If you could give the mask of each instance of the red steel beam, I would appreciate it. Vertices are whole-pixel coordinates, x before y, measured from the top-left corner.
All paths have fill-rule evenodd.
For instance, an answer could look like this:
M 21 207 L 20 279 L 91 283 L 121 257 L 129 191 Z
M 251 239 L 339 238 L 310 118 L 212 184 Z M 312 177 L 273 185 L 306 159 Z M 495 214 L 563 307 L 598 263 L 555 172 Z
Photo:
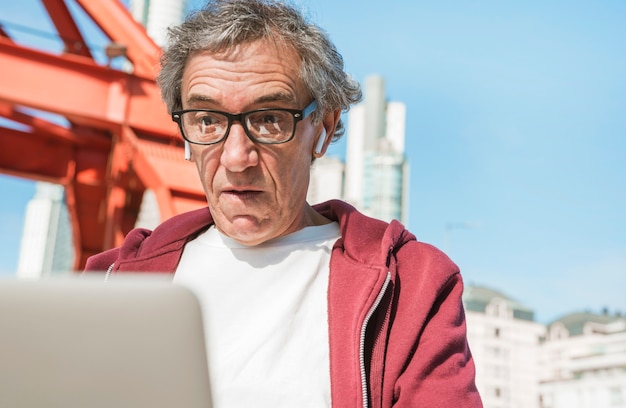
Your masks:
M 105 202 L 107 187 L 106 175 L 109 151 L 104 144 L 110 145 L 111 141 L 103 138 L 100 143 L 76 143 L 76 138 L 80 139 L 82 132 L 77 129 L 73 130 L 74 135 L 64 134 L 71 132 L 50 122 L 48 130 L 36 127 L 26 131 L 4 128 L 0 128 L 0 137 L 2 144 L 0 151 L 0 171 L 29 179 L 42 180 L 64 185 L 72 224 L 75 252 L 77 256 L 75 267 L 80 269 L 86 259 L 84 255 L 101 251 L 104 247 L 104 226 L 107 220 L 100 216 L 102 203 Z
M 0 37 L 4 37 L 6 39 L 10 40 L 10 38 L 8 34 L 0 24 Z
M 183 150 L 180 145 L 168 145 L 137 137 L 130 128 L 125 128 L 121 130 L 125 141 L 129 142 L 133 149 L 132 160 L 133 168 L 147 188 L 153 190 L 157 199 L 162 219 L 166 219 L 176 214 L 206 205 L 206 199 L 200 183 L 195 165 L 183 160 Z
M 154 78 L 161 50 L 147 35 L 144 29 L 117 0 L 76 0 L 110 39 L 127 50 L 127 57 L 134 65 L 134 72 L 130 74 L 99 65 L 89 57 L 86 45 L 75 54 L 55 55 L 23 47 L 13 42 L 4 32 L 0 30 L 0 116 L 22 125 L 22 130 L 0 127 L 0 172 L 63 184 L 66 189 L 66 198 L 71 217 L 77 258 L 74 267 L 80 270 L 90 255 L 120 244 L 123 237 L 134 225 L 145 189 L 151 188 L 155 193 L 163 220 L 183 211 L 207 205 L 194 165 L 184 161 L 180 137 L 161 100 Z M 62 37 L 81 44 L 85 42 L 63 0 L 43 0 L 46 9 Z M 37 114 L 26 112 L 23 107 L 59 115 L 67 120 L 64 125 L 54 124 Z
M 50 17 L 65 45 L 65 52 L 92 58 L 92 56 L 86 43 L 72 16 L 63 0 L 41 0 L 47 10 Z
M 76 0 L 80 5 L 93 20 L 113 42 L 125 45 L 127 49 L 127 57 L 134 65 L 134 74 L 138 76 L 151 79 L 155 78 L 162 49 L 147 35 L 146 28 L 136 21 L 125 7 L 117 0 Z
M 83 58 L 71 55 L 58 56 L 19 46 L 0 37 L 0 100 L 66 116 L 69 121 L 100 128 L 115 128 L 124 124 L 166 139 L 176 138 L 176 127 L 169 117 L 164 104 L 160 99 L 160 92 L 154 80 L 149 80 L 101 66 Z
M 12 129 L 0 128 L 0 137 L 2 137 L 2 147 L 0 151 L 0 168 L 9 170 L 12 174 L 28 178 L 36 178 L 60 184 L 66 184 L 71 173 L 70 169 L 73 156 L 71 143 L 59 143 L 58 139 L 53 138 L 46 135 L 42 136 L 36 134 Z
M 0 102 L 0 116 L 15 122 L 26 127 L 33 130 L 33 132 L 49 138 L 53 137 L 76 145 L 98 147 L 107 150 L 110 148 L 111 142 L 109 138 L 103 136 L 101 132 L 94 131 L 90 128 L 74 126 L 72 129 L 58 125 L 42 118 L 28 114 L 5 102 Z

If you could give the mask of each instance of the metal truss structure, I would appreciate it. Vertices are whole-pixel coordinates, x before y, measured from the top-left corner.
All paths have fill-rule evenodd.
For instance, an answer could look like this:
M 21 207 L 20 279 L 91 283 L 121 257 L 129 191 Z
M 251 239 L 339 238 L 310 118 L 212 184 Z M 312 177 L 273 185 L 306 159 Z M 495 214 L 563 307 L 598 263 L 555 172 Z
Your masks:
M 97 61 L 65 0 L 42 0 L 43 6 L 63 43 L 63 52 L 53 53 L 22 45 L 11 36 L 8 29 L 0 26 L 0 120 L 0 172 L 29 179 L 53 182 L 64 186 L 71 220 L 76 258 L 74 267 L 80 270 L 89 256 L 120 244 L 124 236 L 135 224 L 144 192 L 149 189 L 155 193 L 162 220 L 178 213 L 207 205 L 194 166 L 183 160 L 182 141 L 161 100 L 155 79 L 161 50 L 118 0 L 75 0 L 75 2 L 110 41 L 105 54 L 110 58 L 124 56 L 130 69 L 115 69 L 110 64 Z

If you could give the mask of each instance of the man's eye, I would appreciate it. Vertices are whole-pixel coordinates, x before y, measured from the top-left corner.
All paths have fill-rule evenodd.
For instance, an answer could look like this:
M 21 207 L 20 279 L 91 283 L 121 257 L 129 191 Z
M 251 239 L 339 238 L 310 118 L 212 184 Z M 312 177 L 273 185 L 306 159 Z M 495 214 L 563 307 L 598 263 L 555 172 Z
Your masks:
M 213 125 L 219 122 L 218 118 L 214 116 L 202 116 L 199 120 L 204 126 L 208 126 Z
M 279 123 L 281 120 L 281 116 L 269 113 L 268 114 L 264 114 L 260 119 L 261 124 L 262 123 L 269 124 Z

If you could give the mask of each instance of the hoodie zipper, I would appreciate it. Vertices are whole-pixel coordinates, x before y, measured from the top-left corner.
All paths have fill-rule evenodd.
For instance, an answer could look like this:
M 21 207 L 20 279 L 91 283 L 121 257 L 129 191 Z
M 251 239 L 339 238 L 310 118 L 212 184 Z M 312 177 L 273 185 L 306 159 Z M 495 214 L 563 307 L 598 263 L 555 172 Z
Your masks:
M 368 312 L 361 328 L 359 358 L 360 362 L 361 380 L 363 403 L 363 408 L 368 408 L 367 379 L 367 375 L 365 367 L 365 341 L 366 329 L 370 319 L 381 302 L 391 279 L 391 272 L 388 270 L 384 283 L 375 300 L 374 303 Z
M 108 282 L 110 276 L 111 276 L 113 268 L 115 264 L 116 263 L 112 263 L 108 268 L 106 272 L 104 277 L 104 281 L 105 283 Z

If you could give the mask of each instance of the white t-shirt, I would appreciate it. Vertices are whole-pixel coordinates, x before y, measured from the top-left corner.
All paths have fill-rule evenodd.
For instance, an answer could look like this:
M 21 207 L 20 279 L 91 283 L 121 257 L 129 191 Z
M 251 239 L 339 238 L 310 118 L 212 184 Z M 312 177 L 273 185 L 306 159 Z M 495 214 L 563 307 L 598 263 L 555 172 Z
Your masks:
M 330 407 L 330 384 L 327 293 L 330 255 L 333 244 L 340 236 L 338 223 L 307 227 L 294 233 L 254 246 L 245 246 L 221 234 L 213 227 L 186 245 L 174 277 L 174 282 L 188 287 L 195 292 L 201 303 L 205 328 L 211 390 L 215 408 L 246 407 Z

